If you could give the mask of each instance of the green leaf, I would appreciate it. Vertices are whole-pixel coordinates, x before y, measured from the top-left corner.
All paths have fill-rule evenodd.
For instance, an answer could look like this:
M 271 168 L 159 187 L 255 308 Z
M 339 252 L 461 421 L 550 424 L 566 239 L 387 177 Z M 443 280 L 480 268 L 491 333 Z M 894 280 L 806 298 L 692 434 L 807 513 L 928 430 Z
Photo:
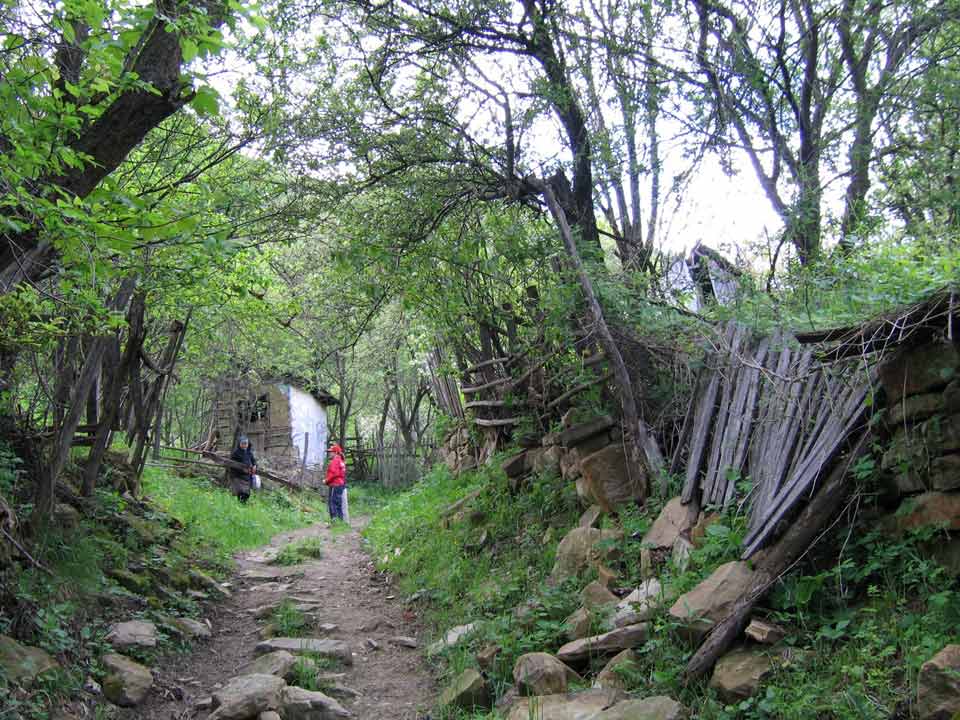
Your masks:
M 181 37 L 180 42 L 183 62 L 189 62 L 198 56 L 199 49 L 196 43 L 190 39 L 185 37 Z
M 198 88 L 191 104 L 196 111 L 202 115 L 215 115 L 219 114 L 219 95 L 216 90 L 208 86 L 203 86 Z

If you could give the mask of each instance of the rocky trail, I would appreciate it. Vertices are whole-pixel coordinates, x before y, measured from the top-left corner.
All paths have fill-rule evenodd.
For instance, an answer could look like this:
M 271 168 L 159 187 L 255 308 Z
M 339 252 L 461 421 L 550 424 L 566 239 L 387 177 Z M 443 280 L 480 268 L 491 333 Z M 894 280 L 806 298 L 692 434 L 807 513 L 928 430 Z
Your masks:
M 405 608 L 393 589 L 375 572 L 371 560 L 363 550 L 358 529 L 334 532 L 324 523 L 276 536 L 267 547 L 239 554 L 237 572 L 228 584 L 228 595 L 206 607 L 212 631 L 210 639 L 197 641 L 189 655 L 167 655 L 153 668 L 154 684 L 145 702 L 121 712 L 123 720 L 184 720 L 188 718 L 223 720 L 294 718 L 340 718 L 415 720 L 429 717 L 428 710 L 435 697 L 434 683 L 423 661 L 417 618 Z M 306 639 L 269 638 L 272 611 L 286 598 L 312 621 Z M 287 567 L 272 563 L 282 546 L 311 537 L 320 538 L 323 557 Z M 318 663 L 323 694 L 294 688 L 293 656 L 304 655 Z

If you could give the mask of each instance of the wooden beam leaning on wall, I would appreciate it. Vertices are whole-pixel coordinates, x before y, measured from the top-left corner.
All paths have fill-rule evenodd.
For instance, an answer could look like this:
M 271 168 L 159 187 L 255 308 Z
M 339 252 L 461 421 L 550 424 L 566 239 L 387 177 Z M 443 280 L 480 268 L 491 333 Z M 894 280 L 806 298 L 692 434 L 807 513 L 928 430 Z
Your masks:
M 826 532 L 844 507 L 844 501 L 855 487 L 848 476 L 852 467 L 868 453 L 873 437 L 869 430 L 864 430 L 853 444 L 849 453 L 835 464 L 821 487 L 778 542 L 772 546 L 758 564 L 749 587 L 734 605 L 730 613 L 711 630 L 706 639 L 687 664 L 684 675 L 687 680 L 694 680 L 708 673 L 719 658 L 740 635 L 750 620 L 750 614 L 756 604 L 784 574 L 792 568 Z

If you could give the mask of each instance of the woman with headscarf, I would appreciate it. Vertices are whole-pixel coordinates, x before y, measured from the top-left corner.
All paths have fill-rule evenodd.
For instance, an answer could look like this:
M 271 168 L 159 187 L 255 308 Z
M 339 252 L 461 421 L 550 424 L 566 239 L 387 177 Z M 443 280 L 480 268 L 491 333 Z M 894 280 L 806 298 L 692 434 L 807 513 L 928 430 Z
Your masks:
M 345 487 L 345 479 L 346 471 L 342 447 L 337 444 L 332 444 L 328 451 L 332 456 L 327 468 L 325 483 L 328 488 L 328 508 L 331 520 L 344 520 L 343 507 L 343 498 Z
M 252 486 L 253 476 L 256 472 L 257 461 L 248 438 L 242 434 L 238 439 L 238 444 L 231 454 L 231 460 L 244 466 L 245 468 L 231 467 L 232 488 L 241 503 L 246 503 L 249 498 Z

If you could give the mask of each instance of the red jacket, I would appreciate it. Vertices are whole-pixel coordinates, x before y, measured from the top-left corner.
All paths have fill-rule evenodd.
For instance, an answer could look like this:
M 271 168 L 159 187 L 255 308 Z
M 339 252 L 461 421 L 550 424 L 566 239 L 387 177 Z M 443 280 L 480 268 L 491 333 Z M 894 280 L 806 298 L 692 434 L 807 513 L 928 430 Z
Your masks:
M 345 485 L 345 480 L 346 470 L 344 461 L 342 456 L 338 454 L 334 454 L 327 468 L 325 484 L 329 486 L 341 486 Z

